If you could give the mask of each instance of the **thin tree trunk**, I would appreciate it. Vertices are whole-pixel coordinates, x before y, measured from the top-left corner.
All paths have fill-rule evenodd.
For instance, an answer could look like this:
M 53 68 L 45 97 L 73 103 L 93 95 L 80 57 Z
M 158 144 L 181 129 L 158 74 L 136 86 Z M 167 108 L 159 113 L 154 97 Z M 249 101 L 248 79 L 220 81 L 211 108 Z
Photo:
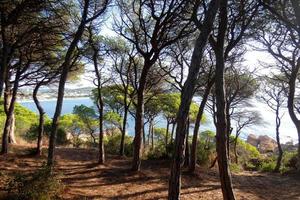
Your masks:
M 48 154 L 47 165 L 51 167 L 53 166 L 54 162 L 54 158 L 56 141 L 58 126 L 59 118 L 61 114 L 61 112 L 63 101 L 64 95 L 65 85 L 70 68 L 71 63 L 72 59 L 72 55 L 74 54 L 76 47 L 84 31 L 85 25 L 85 21 L 87 17 L 88 5 L 88 3 L 85 3 L 81 22 L 69 47 L 66 54 L 62 68 L 61 76 L 59 81 L 58 94 L 54 116 L 53 118 L 51 130 L 49 142 Z
M 151 148 L 154 149 L 154 126 L 152 123 L 151 132 L 151 146 L 152 144 Z
M 126 104 L 124 108 L 123 124 L 122 129 L 122 133 L 120 145 L 120 150 L 119 152 L 120 156 L 124 156 L 124 147 L 125 143 L 126 127 L 127 122 L 128 108 Z M 125 93 L 124 103 L 127 104 L 127 96 Z
M 191 158 L 189 168 L 189 170 L 192 174 L 195 170 L 197 159 L 197 154 L 196 156 L 197 149 L 198 137 L 201 121 L 204 111 L 205 106 L 208 99 L 209 94 L 212 87 L 214 83 L 214 78 L 213 78 L 208 83 L 201 101 L 199 109 L 197 115 L 194 129 L 192 142 L 191 153 Z
M 185 149 L 185 157 L 184 166 L 186 167 L 190 165 L 190 155 L 189 140 L 189 128 L 190 124 L 189 119 L 188 119 L 186 127 L 186 134 Z
M 236 137 L 234 141 L 234 151 L 235 159 L 235 163 L 238 164 L 238 158 L 237 149 L 237 145 L 238 137 Z
M 191 64 L 187 78 L 182 91 L 181 98 L 181 102 L 179 110 L 177 114 L 177 124 L 175 140 L 175 151 L 173 157 L 171 171 L 171 175 L 169 181 L 168 200 L 177 200 L 180 198 L 181 180 L 181 169 L 183 158 L 184 149 L 185 131 L 187 119 L 189 114 L 189 110 L 192 99 L 194 93 L 193 92 L 195 87 L 199 72 L 201 61 L 207 41 L 212 29 L 216 14 L 219 8 L 220 0 L 212 0 L 209 5 L 207 9 L 206 15 L 199 35 L 195 43 L 194 50 L 192 56 Z
M 147 144 L 150 145 L 150 139 L 152 131 L 153 121 L 153 120 L 152 118 L 149 122 L 148 136 Z
M 169 130 L 169 126 L 170 124 L 168 119 L 167 121 L 167 125 L 166 132 L 165 143 L 166 155 L 168 152 L 168 144 Z
M 172 127 L 171 136 L 170 140 L 170 144 L 174 143 L 173 142 L 174 132 L 176 124 L 176 122 L 173 122 Z
M 45 112 L 38 99 L 37 96 L 38 91 L 42 84 L 40 83 L 38 83 L 34 89 L 33 94 L 33 99 L 38 110 L 39 114 L 39 118 L 38 133 L 37 147 L 36 151 L 36 155 L 41 156 L 42 154 L 42 149 L 43 141 L 42 141 L 44 133 Z
M 279 104 L 277 104 L 276 111 L 276 140 L 278 148 L 278 156 L 276 166 L 274 169 L 274 172 L 279 172 L 280 170 L 281 164 L 283 153 L 283 152 L 280 141 L 280 134 L 279 129 L 281 124 L 281 120 L 279 114 Z

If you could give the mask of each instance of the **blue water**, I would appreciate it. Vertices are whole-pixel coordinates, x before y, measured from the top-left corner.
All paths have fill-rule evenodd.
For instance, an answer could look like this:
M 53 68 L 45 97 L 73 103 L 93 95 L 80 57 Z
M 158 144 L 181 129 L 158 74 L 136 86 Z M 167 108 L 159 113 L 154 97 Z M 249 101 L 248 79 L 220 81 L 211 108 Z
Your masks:
M 263 119 L 260 125 L 257 125 L 244 129 L 241 136 L 245 140 L 248 134 L 263 135 L 267 135 L 275 139 L 275 116 L 273 112 L 264 104 L 254 99 L 253 98 L 253 103 L 254 107 L 244 109 L 248 109 L 255 110 L 260 112 Z M 282 124 L 280 128 L 281 137 L 282 142 L 291 141 L 297 142 L 297 133 L 295 127 L 291 121 L 286 109 L 283 109 L 282 113 L 285 113 L 282 119 Z M 74 106 L 83 104 L 87 106 L 94 106 L 92 100 L 89 98 L 65 98 L 63 104 L 62 111 L 62 115 L 72 113 Z M 52 117 L 54 113 L 56 104 L 56 100 L 55 99 L 51 100 L 42 101 L 41 103 L 45 111 L 49 117 Z M 208 122 L 200 126 L 200 131 L 209 130 L 215 131 L 215 126 L 214 126 L 212 118 L 210 114 L 206 112 Z M 130 114 L 128 118 L 127 129 L 127 133 L 130 135 L 134 135 L 134 119 Z M 166 127 L 166 121 L 163 116 L 158 116 L 155 120 L 155 127 Z M 33 101 L 20 102 L 22 105 L 36 112 L 38 112 Z M 145 129 L 146 133 L 148 133 L 148 127 L 146 124 Z M 190 132 L 192 132 L 194 126 L 191 126 Z M 233 128 L 235 129 L 235 125 L 232 121 Z M 232 132 L 235 133 L 235 131 Z
M 73 111 L 74 106 L 83 104 L 84 105 L 90 107 L 90 106 L 94 106 L 93 101 L 89 98 L 65 98 L 63 102 L 62 110 L 61 115 L 68 114 L 72 113 Z M 41 101 L 41 104 L 44 109 L 44 110 L 49 117 L 53 117 L 55 111 L 56 101 L 57 100 L 52 99 L 51 100 L 47 100 Z M 134 118 L 130 115 L 128 116 L 127 129 L 127 133 L 130 135 L 134 135 Z M 20 102 L 20 104 L 37 113 L 38 113 L 38 111 L 33 101 L 22 101 L 24 102 Z M 155 120 L 155 127 L 162 127 L 166 128 L 166 120 L 162 117 L 164 116 L 158 116 Z M 214 130 L 214 127 L 210 120 L 206 124 L 201 127 L 200 130 Z M 148 126 L 146 123 L 145 130 L 147 134 L 148 132 Z M 190 132 L 193 130 L 193 126 L 191 126 Z

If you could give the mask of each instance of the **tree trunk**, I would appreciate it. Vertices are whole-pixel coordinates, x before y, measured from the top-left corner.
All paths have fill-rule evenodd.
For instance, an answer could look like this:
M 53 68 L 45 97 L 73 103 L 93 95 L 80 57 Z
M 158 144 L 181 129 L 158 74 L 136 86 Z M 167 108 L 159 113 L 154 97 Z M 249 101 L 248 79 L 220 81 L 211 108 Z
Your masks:
M 4 101 L 4 108 L 6 116 L 6 118 L 9 112 L 9 108 L 11 103 L 12 97 L 13 89 L 10 84 L 9 81 L 7 81 L 5 90 Z M 15 116 L 13 111 L 11 118 L 9 126 L 8 139 L 8 143 L 12 144 L 16 144 L 15 133 Z
M 280 134 L 279 130 L 281 123 L 281 119 L 279 115 L 279 111 L 280 107 L 279 106 L 281 105 L 277 104 L 276 111 L 276 140 L 278 148 L 278 156 L 276 166 L 274 169 L 274 172 L 279 172 L 280 170 L 281 164 L 283 153 L 283 152 L 280 141 Z
M 99 153 L 98 164 L 104 164 L 105 162 L 105 157 L 104 144 L 103 137 L 104 139 L 103 124 L 103 100 L 102 98 L 100 86 L 98 86 L 98 100 L 99 118 Z
M 38 83 L 34 89 L 33 94 L 33 99 L 36 106 L 38 110 L 39 114 L 39 118 L 38 133 L 37 147 L 36 151 L 36 155 L 41 156 L 42 154 L 42 149 L 43 141 L 42 141 L 44 133 L 45 112 L 38 99 L 37 96 L 38 91 L 42 84 L 43 83 Z
M 132 165 L 132 170 L 134 171 L 138 171 L 140 170 L 141 158 L 141 150 L 142 142 L 143 126 L 144 122 L 143 121 L 144 105 L 143 94 L 143 90 L 139 89 L 138 94 L 138 101 L 136 109 L 136 115 L 135 128 L 134 147 L 134 151 Z
M 165 146 L 166 154 L 168 154 L 168 144 L 169 130 L 169 126 L 170 124 L 168 118 L 167 121 L 166 133 L 165 142 Z
M 226 106 L 226 113 L 225 111 L 226 117 L 226 121 L 227 121 L 226 125 L 227 141 L 226 139 L 227 151 L 228 149 L 227 154 L 229 161 L 230 159 L 230 143 L 231 127 L 231 122 L 230 113 L 229 108 L 230 110 L 230 105 L 227 101 Z
M 53 119 L 52 124 L 49 142 L 48 155 L 47 164 L 48 166 L 53 167 L 54 161 L 55 147 L 56 143 L 56 139 L 58 127 L 59 118 L 61 114 L 61 112 L 63 101 L 64 95 L 65 85 L 70 68 L 71 63 L 72 59 L 72 55 L 74 54 L 76 47 L 84 31 L 85 25 L 85 21 L 87 17 L 88 5 L 87 1 L 84 6 L 84 8 L 81 22 L 69 47 L 65 56 L 64 62 L 63 62 L 62 66 L 62 70 L 59 82 L 58 93 L 57 101 L 56 103 L 56 107 Z
M 10 126 L 8 142 L 11 144 L 16 144 L 17 142 L 15 138 L 15 115 L 13 111 L 12 116 L 12 118 Z
M 151 136 L 153 123 L 153 119 L 150 119 L 149 123 L 148 136 L 147 145 L 150 145 L 150 138 Z
M 299 71 L 300 65 L 300 58 L 298 58 L 296 68 L 293 69 L 291 74 L 290 79 L 288 84 L 289 88 L 287 104 L 287 106 L 290 117 L 292 120 L 297 130 L 298 138 L 298 157 L 297 170 L 300 171 L 300 120 L 298 119 L 294 109 L 294 105 L 295 91 L 297 76 Z
M 218 40 L 214 49 L 215 53 L 216 61 L 216 75 L 215 84 L 216 106 L 216 115 L 217 119 L 216 124 L 216 145 L 218 165 L 222 191 L 223 197 L 224 200 L 234 200 L 235 198 L 233 191 L 232 184 L 231 176 L 229 168 L 228 155 L 227 140 L 229 140 L 227 131 L 226 116 L 226 106 L 224 82 L 224 72 L 225 68 L 224 53 L 225 34 L 226 34 L 228 18 L 227 17 L 227 11 L 228 1 L 224 0 L 221 3 L 220 7 L 218 35 Z
M 189 170 L 192 174 L 195 170 L 197 159 L 197 154 L 196 156 L 197 150 L 198 137 L 201 121 L 204 111 L 205 106 L 208 99 L 209 94 L 212 87 L 214 83 L 214 78 L 208 82 L 208 83 L 201 101 L 199 109 L 197 115 L 194 129 L 192 142 L 191 153 L 191 158 L 189 168 Z
M 8 138 L 12 123 L 15 103 L 16 100 L 19 83 L 20 75 L 20 65 L 17 70 L 13 88 L 11 100 L 9 104 L 9 108 L 6 114 L 6 119 L 2 137 L 2 145 L 1 154 L 7 154 L 8 152 Z M 8 85 L 7 83 L 6 86 Z
M 135 171 L 139 171 L 140 169 L 141 160 L 142 144 L 142 139 L 144 120 L 144 91 L 146 83 L 147 73 L 148 75 L 149 70 L 152 65 L 148 59 L 145 59 L 143 68 L 139 82 L 139 86 L 137 90 L 137 97 L 136 116 L 135 127 L 134 148 L 132 166 L 132 170 Z
M 151 148 L 154 149 L 154 126 L 152 123 L 151 132 Z
M 174 132 L 176 124 L 176 122 L 173 122 L 172 127 L 171 136 L 170 140 L 170 144 L 174 143 L 173 142 Z
M 1 98 L 3 93 L 4 87 L 4 83 L 6 79 L 7 74 L 8 62 L 8 58 L 9 50 L 6 37 L 6 31 L 5 24 L 6 18 L 5 13 L 1 12 L 1 33 L 2 45 L 1 54 L 0 77 L 0 98 Z
M 122 129 L 122 133 L 120 145 L 120 150 L 119 152 L 120 156 L 124 156 L 124 151 L 125 147 L 124 149 L 125 143 L 126 127 L 127 121 L 128 109 L 127 105 L 125 105 L 124 109 L 123 124 Z M 124 102 L 126 104 L 127 104 L 127 95 L 125 95 Z
M 234 141 L 234 151 L 235 159 L 235 163 L 238 164 L 238 158 L 237 149 L 237 145 L 238 137 L 236 137 Z
M 189 119 L 188 119 L 186 127 L 186 134 L 185 149 L 185 155 L 184 159 L 185 157 L 184 166 L 186 167 L 190 165 L 190 155 L 189 140 L 189 128 L 190 124 Z
M 206 13 L 202 28 L 201 27 L 200 33 L 195 43 L 194 50 L 192 56 L 191 65 L 189 68 L 188 76 L 183 88 L 181 96 L 181 102 L 179 110 L 177 114 L 177 124 L 175 140 L 175 151 L 173 157 L 170 177 L 169 181 L 168 200 L 176 200 L 180 198 L 181 178 L 181 168 L 183 160 L 185 133 L 185 128 L 187 120 L 189 114 L 189 110 L 192 99 L 194 92 L 193 92 L 195 87 L 199 72 L 201 62 L 208 38 L 211 32 L 212 28 L 215 18 L 217 12 L 219 8 L 220 0 L 212 0 L 209 5 L 208 9 Z

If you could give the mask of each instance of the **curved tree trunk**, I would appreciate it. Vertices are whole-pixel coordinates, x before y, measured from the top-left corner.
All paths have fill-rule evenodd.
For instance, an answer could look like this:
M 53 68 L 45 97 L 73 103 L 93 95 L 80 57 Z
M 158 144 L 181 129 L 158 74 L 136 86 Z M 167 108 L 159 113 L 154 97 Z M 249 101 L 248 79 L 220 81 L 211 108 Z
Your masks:
M 38 110 L 39 114 L 39 118 L 38 133 L 37 147 L 36 151 L 36 155 L 41 156 L 42 154 L 42 149 L 43 141 L 42 141 L 44 133 L 45 112 L 38 99 L 37 96 L 38 91 L 42 84 L 40 82 L 39 85 L 38 83 L 34 89 L 33 94 L 33 99 Z
M 175 140 L 175 151 L 173 157 L 171 171 L 171 175 L 169 181 L 168 200 L 177 200 L 180 198 L 181 180 L 181 168 L 183 160 L 185 133 L 185 128 L 193 95 L 200 68 L 201 60 L 203 56 L 204 50 L 206 46 L 208 38 L 211 32 L 213 24 L 214 23 L 216 14 L 219 8 L 220 0 L 212 0 L 208 6 L 204 21 L 202 26 L 198 37 L 195 42 L 194 49 L 192 56 L 191 65 L 189 69 L 188 75 L 182 91 L 181 98 L 181 102 L 177 116 L 177 124 Z
M 212 80 L 208 83 L 201 101 L 199 109 L 197 115 L 194 129 L 192 142 L 191 153 L 191 158 L 189 167 L 189 171 L 193 173 L 195 170 L 197 159 L 197 154 L 196 156 L 197 149 L 198 137 L 200 126 L 201 121 L 204 111 L 205 106 L 208 99 L 209 94 L 212 87 L 214 83 L 214 78 L 212 78 Z

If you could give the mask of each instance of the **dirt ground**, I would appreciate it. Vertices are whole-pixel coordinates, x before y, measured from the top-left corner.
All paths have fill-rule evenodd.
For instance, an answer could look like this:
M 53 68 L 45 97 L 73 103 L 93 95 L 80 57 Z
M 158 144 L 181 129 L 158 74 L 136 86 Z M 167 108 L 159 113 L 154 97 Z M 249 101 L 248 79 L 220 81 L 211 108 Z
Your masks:
M 167 199 L 169 169 L 170 161 L 142 161 L 141 172 L 136 173 L 130 172 L 130 159 L 116 156 L 108 156 L 106 165 L 100 166 L 96 165 L 97 153 L 92 150 L 67 148 L 58 148 L 56 152 L 56 170 L 62 173 L 62 179 L 66 187 L 62 198 L 71 200 L 80 199 L 139 199 L 143 200 L 158 199 Z M 233 175 L 234 191 L 236 195 L 237 199 L 258 200 L 300 200 L 300 178 L 293 176 L 285 176 L 273 174 L 250 172 L 244 172 Z M 188 200 L 198 199 L 203 200 L 221 200 L 222 196 L 217 171 L 197 168 L 197 172 L 193 175 L 183 172 L 182 183 L 181 199 Z M 23 155 L 19 153 L 13 153 L 6 156 L 0 156 L 0 174 L 12 174 L 18 171 L 28 172 L 37 169 L 45 161 L 45 157 L 39 158 Z M 5 180 L 0 178 L 0 196 L 4 194 Z M 20 148 L 18 152 L 22 152 L 22 148 Z

